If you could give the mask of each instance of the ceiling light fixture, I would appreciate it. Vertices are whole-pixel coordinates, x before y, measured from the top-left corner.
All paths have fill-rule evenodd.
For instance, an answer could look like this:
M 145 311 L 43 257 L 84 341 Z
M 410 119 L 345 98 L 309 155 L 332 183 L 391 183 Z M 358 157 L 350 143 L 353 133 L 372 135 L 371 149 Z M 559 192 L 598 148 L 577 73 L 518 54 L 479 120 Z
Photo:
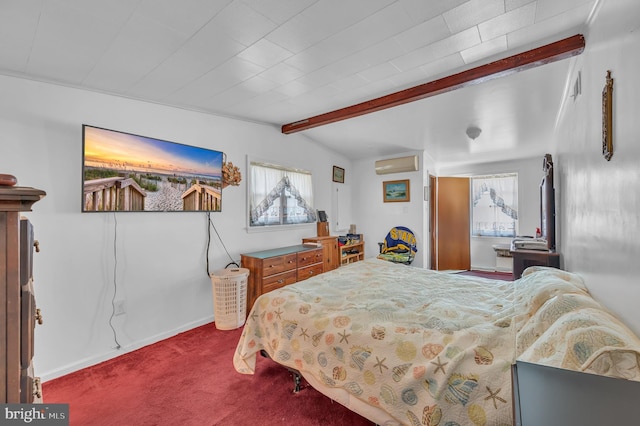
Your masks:
M 479 127 L 475 126 L 470 126 L 466 129 L 466 133 L 469 138 L 473 140 L 474 140 L 480 135 L 482 131 Z

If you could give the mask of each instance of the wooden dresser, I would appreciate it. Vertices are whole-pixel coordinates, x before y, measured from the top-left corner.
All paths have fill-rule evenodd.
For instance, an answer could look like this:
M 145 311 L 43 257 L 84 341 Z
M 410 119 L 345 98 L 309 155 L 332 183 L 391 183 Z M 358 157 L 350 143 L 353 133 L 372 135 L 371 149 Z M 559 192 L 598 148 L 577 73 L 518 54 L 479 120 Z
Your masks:
M 324 264 L 323 273 L 338 268 L 340 265 L 340 253 L 338 245 L 338 238 L 335 236 L 320 236 L 316 237 L 302 238 L 303 245 L 305 243 L 311 243 L 318 244 L 323 250 L 323 258 Z
M 33 373 L 32 360 L 34 349 L 34 329 L 36 321 L 41 322 L 39 310 L 35 308 L 35 300 L 33 291 L 32 262 L 34 246 L 38 252 L 38 244 L 33 237 L 33 228 L 30 222 L 19 214 L 23 211 L 31 211 L 31 206 L 46 195 L 44 191 L 31 188 L 12 186 L 0 186 L 0 373 L 3 379 L 0 385 L 0 403 L 32 403 L 40 390 Z
M 265 293 L 296 282 L 304 280 L 312 276 L 322 273 L 324 269 L 323 258 L 323 249 L 320 247 L 301 244 L 245 254 L 241 254 L 241 266 L 250 270 L 247 285 L 247 315 L 259 296 Z

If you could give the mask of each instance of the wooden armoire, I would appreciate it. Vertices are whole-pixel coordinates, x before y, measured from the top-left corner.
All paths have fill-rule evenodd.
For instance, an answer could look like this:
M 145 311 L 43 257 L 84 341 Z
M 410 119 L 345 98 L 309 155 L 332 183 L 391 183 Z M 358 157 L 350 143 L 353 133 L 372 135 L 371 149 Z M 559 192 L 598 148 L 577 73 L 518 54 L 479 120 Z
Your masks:
M 41 322 L 39 310 L 35 306 L 35 299 L 33 291 L 32 264 L 33 251 L 38 249 L 38 245 L 33 236 L 33 227 L 27 219 L 21 216 L 21 212 L 30 211 L 33 204 L 45 196 L 45 192 L 34 188 L 12 186 L 13 180 L 0 179 L 0 196 L 0 372 L 2 379 L 0 386 L 0 403 L 32 403 L 39 392 L 38 385 L 35 381 L 32 363 L 34 348 L 34 329 L 36 321 Z

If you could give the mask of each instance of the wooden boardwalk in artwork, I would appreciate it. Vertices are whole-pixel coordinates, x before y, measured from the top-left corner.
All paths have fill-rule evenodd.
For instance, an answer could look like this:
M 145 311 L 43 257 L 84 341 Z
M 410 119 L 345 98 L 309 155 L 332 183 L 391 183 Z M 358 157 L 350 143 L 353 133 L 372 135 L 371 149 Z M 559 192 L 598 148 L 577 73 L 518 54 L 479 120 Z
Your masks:
M 146 192 L 132 178 L 118 177 L 105 178 L 89 180 L 84 182 L 84 211 L 140 211 L 144 210 Z
M 147 207 L 148 211 L 221 211 L 221 189 L 198 182 L 194 184 L 184 192 L 180 192 L 179 188 L 173 188 L 172 184 L 165 182 L 158 182 L 159 191 L 147 193 L 134 179 L 123 177 L 111 177 L 89 180 L 84 183 L 84 211 L 145 211 L 145 201 L 149 201 Z

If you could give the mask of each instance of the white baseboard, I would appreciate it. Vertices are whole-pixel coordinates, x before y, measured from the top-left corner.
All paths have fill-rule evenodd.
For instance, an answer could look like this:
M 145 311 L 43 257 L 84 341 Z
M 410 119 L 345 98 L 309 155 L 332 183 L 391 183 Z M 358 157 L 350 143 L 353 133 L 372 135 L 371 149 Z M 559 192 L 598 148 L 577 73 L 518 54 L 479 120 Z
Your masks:
M 479 266 L 471 265 L 471 270 L 480 271 L 490 272 L 494 272 L 495 271 L 495 267 L 493 266 L 488 267 L 486 266 Z
M 476 266 L 472 265 L 470 270 L 489 272 L 507 272 L 511 273 L 512 272 L 512 268 L 511 267 L 491 266 L 490 267 L 484 266 Z
M 168 338 L 178 334 L 215 321 L 213 315 L 210 316 L 190 323 L 188 323 L 174 329 L 154 335 L 122 347 L 97 356 L 85 358 L 59 368 L 39 374 L 42 383 L 65 375 L 100 363 L 114 358 Z

